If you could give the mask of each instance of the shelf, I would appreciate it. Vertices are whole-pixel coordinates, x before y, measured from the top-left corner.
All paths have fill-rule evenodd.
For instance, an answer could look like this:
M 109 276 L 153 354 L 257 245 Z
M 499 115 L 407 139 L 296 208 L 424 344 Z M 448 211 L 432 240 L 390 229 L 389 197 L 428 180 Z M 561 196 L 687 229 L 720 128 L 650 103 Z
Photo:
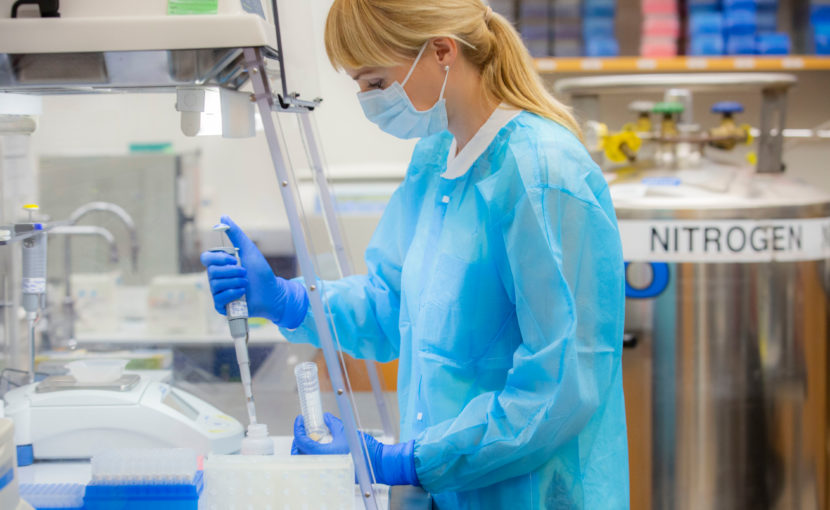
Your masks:
M 632 57 L 596 58 L 535 58 L 536 68 L 542 74 L 551 73 L 661 72 L 745 71 L 797 71 L 830 70 L 830 57 L 793 55 L 778 57 L 681 57 L 659 58 Z

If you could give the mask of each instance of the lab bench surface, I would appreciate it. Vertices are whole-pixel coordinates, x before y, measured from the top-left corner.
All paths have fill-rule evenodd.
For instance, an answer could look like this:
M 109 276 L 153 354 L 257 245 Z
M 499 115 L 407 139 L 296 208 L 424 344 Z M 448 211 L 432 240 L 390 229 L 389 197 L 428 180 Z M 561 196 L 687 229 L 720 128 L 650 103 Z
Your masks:
M 65 483 L 87 485 L 91 479 L 91 467 L 89 462 L 75 461 L 43 461 L 19 469 L 19 481 L 23 484 L 61 484 Z M 385 486 L 375 486 L 375 493 L 382 496 L 378 500 L 380 510 L 430 510 L 432 506 L 430 496 L 420 488 L 407 486 L 393 487 L 387 492 Z M 356 485 L 355 496 L 355 510 L 363 508 L 362 498 L 358 487 Z M 291 438 L 277 438 L 278 442 L 284 443 Z
M 296 387 L 293 383 L 294 374 L 278 374 L 266 381 L 253 381 L 258 421 L 267 424 L 270 433 L 280 437 L 274 444 L 290 444 L 294 420 L 300 411 Z M 191 383 L 184 381 L 174 381 L 173 385 L 202 399 L 243 423 L 247 423 L 247 410 L 241 384 L 232 382 Z M 30 466 L 20 468 L 20 479 L 22 483 L 70 483 L 87 484 L 92 476 L 89 462 L 38 462 Z M 413 487 L 393 487 L 388 498 L 381 498 L 386 504 L 380 508 L 392 510 L 431 510 L 431 499 L 422 489 Z M 381 421 L 372 392 L 356 392 L 353 398 L 359 414 L 362 428 L 366 430 L 381 430 Z M 324 410 L 339 415 L 334 394 L 330 392 L 321 392 Z M 396 392 L 385 392 L 384 397 L 392 415 L 392 420 L 397 423 L 398 417 Z M 363 509 L 362 499 L 358 490 L 355 501 L 355 510 Z

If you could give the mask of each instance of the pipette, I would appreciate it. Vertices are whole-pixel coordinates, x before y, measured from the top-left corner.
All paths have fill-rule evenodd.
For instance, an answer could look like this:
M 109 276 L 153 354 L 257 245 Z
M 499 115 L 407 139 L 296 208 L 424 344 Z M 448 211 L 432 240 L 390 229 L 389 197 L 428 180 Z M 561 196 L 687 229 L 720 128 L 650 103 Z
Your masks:
M 32 235 L 23 240 L 22 245 L 22 305 L 25 311 L 28 325 L 28 331 L 30 355 L 29 374 L 29 381 L 34 383 L 35 375 L 35 325 L 42 307 L 46 289 L 47 251 L 47 236 L 42 224 L 34 222 L 32 215 L 34 211 L 40 210 L 36 204 L 28 204 L 22 208 L 29 213 L 28 224 L 22 226 L 31 231 Z
M 250 424 L 255 425 L 257 421 L 251 381 L 250 364 L 247 347 L 249 330 L 248 325 L 248 311 L 245 296 L 226 305 L 226 313 L 231 335 L 234 340 L 235 350 L 246 401 Z M 228 253 L 236 258 L 239 265 L 238 248 L 233 247 L 227 240 L 226 232 L 230 227 L 222 222 L 212 228 L 217 232 L 222 244 L 210 251 Z

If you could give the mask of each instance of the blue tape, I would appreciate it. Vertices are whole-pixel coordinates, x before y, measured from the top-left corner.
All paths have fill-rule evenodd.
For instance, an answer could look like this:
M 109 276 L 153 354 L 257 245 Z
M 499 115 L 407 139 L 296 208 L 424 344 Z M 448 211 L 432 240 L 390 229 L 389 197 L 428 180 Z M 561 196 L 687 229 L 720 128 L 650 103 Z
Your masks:
M 14 480 L 14 466 L 11 466 L 3 475 L 0 479 L 0 491 L 1 491 Z
M 34 459 L 33 456 L 33 447 L 30 443 L 29 445 L 17 445 L 17 465 L 21 467 L 31 465 Z
M 673 177 L 647 177 L 642 179 L 642 184 L 653 186 L 680 186 L 682 183 L 681 179 Z

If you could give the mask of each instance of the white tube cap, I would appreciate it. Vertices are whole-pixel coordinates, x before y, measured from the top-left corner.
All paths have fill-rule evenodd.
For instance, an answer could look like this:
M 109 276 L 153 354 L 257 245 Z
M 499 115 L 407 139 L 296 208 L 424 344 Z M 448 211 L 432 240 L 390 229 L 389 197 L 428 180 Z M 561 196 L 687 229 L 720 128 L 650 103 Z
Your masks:
M 274 455 L 274 445 L 273 441 L 268 434 L 267 424 L 249 424 L 247 431 L 246 436 L 242 441 L 241 450 L 242 455 Z

